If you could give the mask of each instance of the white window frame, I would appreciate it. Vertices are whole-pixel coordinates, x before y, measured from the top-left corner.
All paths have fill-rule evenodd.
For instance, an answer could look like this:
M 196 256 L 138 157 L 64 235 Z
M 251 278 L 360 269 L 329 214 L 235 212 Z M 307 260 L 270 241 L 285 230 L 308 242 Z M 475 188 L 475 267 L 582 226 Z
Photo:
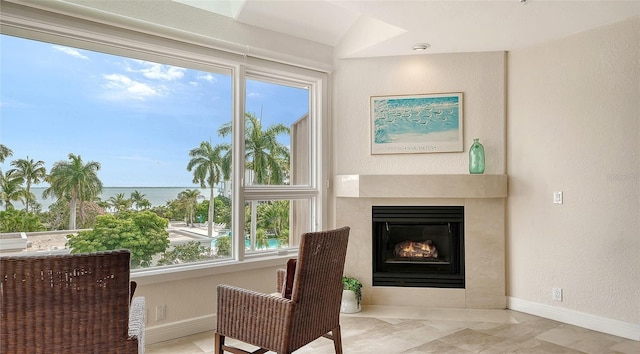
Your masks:
M 311 150 L 310 173 L 312 177 L 309 186 L 244 186 L 244 159 L 233 158 L 233 176 L 232 213 L 233 235 L 244 235 L 244 202 L 255 200 L 292 199 L 310 198 L 315 201 L 312 207 L 312 227 L 316 230 L 326 227 L 327 194 L 324 181 L 328 181 L 328 153 L 324 153 L 328 118 L 328 73 L 269 60 L 231 51 L 221 50 L 207 43 L 206 39 L 140 22 L 135 26 L 121 26 L 110 24 L 113 20 L 98 22 L 88 16 L 62 14 L 3 1 L 3 10 L 0 14 L 0 33 L 8 35 L 127 57 L 213 72 L 224 70 L 225 74 L 231 70 L 233 97 L 232 107 L 233 123 L 232 146 L 234 156 L 244 156 L 244 144 L 235 143 L 244 139 L 245 79 L 252 78 L 283 81 L 309 87 L 311 127 Z M 172 267 L 154 267 L 137 270 L 132 273 L 132 278 L 150 278 L 144 283 L 184 278 L 184 272 L 190 272 L 189 276 L 200 276 L 242 269 L 281 264 L 281 258 L 289 258 L 293 253 L 281 252 L 265 252 L 246 257 L 243 237 L 235 237 L 232 258 L 224 261 L 202 262 Z
M 271 63 L 263 63 L 259 66 L 247 65 L 241 76 L 243 90 L 247 79 L 253 79 L 265 82 L 308 88 L 309 92 L 309 115 L 311 124 L 309 133 L 310 149 L 309 163 L 311 179 L 307 185 L 250 185 L 246 183 L 246 179 L 243 175 L 240 181 L 234 181 L 235 185 L 240 185 L 238 198 L 244 202 L 274 200 L 311 199 L 311 226 L 314 231 L 322 227 L 323 208 L 318 208 L 318 201 L 323 199 L 321 176 L 322 167 L 320 149 L 321 144 L 322 120 L 317 118 L 322 116 L 323 108 L 321 104 L 323 100 L 318 98 L 322 93 L 323 83 L 323 77 L 310 77 L 306 71 L 299 72 L 281 64 Z M 234 258 L 239 260 L 264 254 L 264 252 L 248 255 L 242 238 L 234 238 Z M 234 127 L 234 135 L 235 141 L 244 141 L 244 109 L 241 110 L 243 119 L 236 119 L 238 125 Z M 244 211 L 234 221 L 233 235 L 244 234 Z M 239 154 L 233 156 L 244 156 L 244 142 L 237 147 Z M 245 160 L 237 161 L 239 166 L 233 166 L 245 171 L 244 166 Z M 239 97 L 244 101 L 247 92 L 243 92 Z M 244 102 L 240 105 L 244 108 Z M 281 253 L 283 251 L 273 251 Z

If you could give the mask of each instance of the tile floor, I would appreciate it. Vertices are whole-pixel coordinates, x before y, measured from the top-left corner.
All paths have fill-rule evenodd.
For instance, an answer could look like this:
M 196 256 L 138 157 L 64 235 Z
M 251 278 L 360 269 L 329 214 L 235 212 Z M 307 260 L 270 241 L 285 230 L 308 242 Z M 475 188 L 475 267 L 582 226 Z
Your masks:
M 344 354 L 402 353 L 407 354 L 430 353 L 631 353 L 636 354 L 640 353 L 640 342 L 601 333 L 510 310 L 485 310 L 441 309 L 377 306 L 366 306 L 359 314 L 343 314 L 341 320 Z M 178 354 L 213 353 L 213 332 L 205 332 L 178 339 L 147 345 L 146 354 Z M 296 354 L 313 353 L 322 354 L 327 353 L 334 354 L 333 342 L 324 338 L 320 338 L 295 352 Z M 239 343 L 227 338 L 227 343 L 233 345 Z M 255 349 L 256 348 L 240 344 L 243 349 Z

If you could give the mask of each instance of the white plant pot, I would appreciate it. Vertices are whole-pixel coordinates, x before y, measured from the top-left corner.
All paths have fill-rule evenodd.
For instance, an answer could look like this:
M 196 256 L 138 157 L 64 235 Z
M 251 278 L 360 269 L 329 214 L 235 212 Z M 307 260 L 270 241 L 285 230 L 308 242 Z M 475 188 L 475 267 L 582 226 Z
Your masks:
M 341 313 L 356 313 L 361 311 L 361 307 L 357 300 L 355 291 L 349 290 L 343 290 L 342 296 L 341 309 Z

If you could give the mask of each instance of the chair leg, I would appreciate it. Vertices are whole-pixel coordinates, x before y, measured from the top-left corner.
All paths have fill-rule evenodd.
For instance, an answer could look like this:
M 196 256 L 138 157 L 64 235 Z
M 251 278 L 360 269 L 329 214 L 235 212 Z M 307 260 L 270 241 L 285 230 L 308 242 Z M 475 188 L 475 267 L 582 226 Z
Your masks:
M 337 327 L 332 330 L 332 335 L 334 343 L 335 353 L 338 354 L 342 354 L 342 345 L 341 334 L 340 325 L 337 326 Z
M 215 333 L 214 338 L 214 354 L 223 354 L 224 351 L 223 348 L 225 340 L 225 336 L 218 334 L 220 333 Z

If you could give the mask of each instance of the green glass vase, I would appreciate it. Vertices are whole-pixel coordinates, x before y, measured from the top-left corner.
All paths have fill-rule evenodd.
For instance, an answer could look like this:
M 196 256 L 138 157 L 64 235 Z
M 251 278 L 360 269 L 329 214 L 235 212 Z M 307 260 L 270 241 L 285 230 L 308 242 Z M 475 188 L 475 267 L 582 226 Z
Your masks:
M 483 174 L 485 169 L 485 154 L 483 145 L 479 142 L 479 138 L 474 138 L 474 141 L 470 149 L 469 154 L 469 170 L 471 174 Z

